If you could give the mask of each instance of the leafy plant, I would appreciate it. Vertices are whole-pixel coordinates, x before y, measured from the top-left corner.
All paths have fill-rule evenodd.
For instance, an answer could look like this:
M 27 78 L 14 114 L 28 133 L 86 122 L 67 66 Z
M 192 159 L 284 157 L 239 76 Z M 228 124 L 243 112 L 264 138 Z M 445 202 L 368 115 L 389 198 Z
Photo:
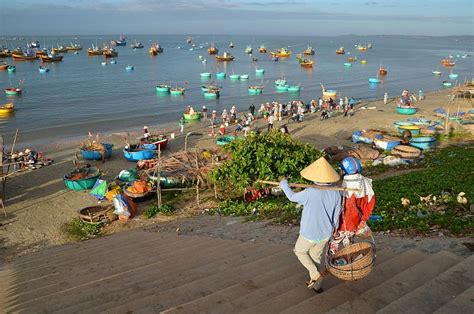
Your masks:
M 262 134 L 252 134 L 243 140 L 233 141 L 229 144 L 225 145 L 223 149 L 230 153 L 232 158 L 213 171 L 211 177 L 215 183 L 223 185 L 230 183 L 241 190 L 251 185 L 258 179 L 267 180 L 278 180 L 282 177 L 286 176 L 291 178 L 293 182 L 303 182 L 304 180 L 299 173 L 302 169 L 323 155 L 323 153 L 319 151 L 312 146 L 293 139 L 288 135 L 278 132 L 271 132 Z
M 153 205 L 148 208 L 144 213 L 144 216 L 149 219 L 155 216 L 160 213 L 164 215 L 172 215 L 175 211 L 175 210 L 172 206 L 168 204 L 165 204 L 160 207 L 156 206 L 158 205 Z
M 71 221 L 64 224 L 61 229 L 67 236 L 77 241 L 81 241 L 102 236 L 103 234 L 103 228 L 105 225 L 105 223 L 97 223 L 93 224 L 82 221 L 80 218 L 73 218 Z

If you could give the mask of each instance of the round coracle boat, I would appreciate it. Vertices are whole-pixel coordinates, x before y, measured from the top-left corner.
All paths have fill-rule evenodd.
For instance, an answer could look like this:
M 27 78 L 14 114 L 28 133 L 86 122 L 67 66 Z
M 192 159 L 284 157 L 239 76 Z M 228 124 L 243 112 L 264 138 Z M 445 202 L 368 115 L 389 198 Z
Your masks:
M 184 116 L 185 121 L 197 121 L 201 119 L 201 112 L 194 112 L 194 114 L 185 113 L 183 116 Z
M 411 115 L 416 114 L 417 110 L 417 108 L 416 107 L 406 106 L 398 106 L 396 109 L 397 113 L 404 115 Z
M 80 168 L 76 169 L 65 175 L 64 174 L 63 180 L 66 186 L 67 187 L 72 190 L 78 191 L 82 190 L 91 189 L 94 185 L 97 180 L 100 177 L 101 173 L 97 168 L 93 167 L 88 167 L 84 168 Z
M 133 144 L 135 145 L 131 145 L 127 148 L 123 148 L 123 154 L 125 158 L 126 159 L 130 161 L 137 161 L 141 160 L 152 159 L 155 155 L 156 146 L 152 144 Z
M 81 147 L 81 154 L 85 160 L 102 160 L 106 158 L 110 158 L 112 154 L 112 152 L 113 144 L 103 143 L 99 144 L 97 144 L 93 146 L 85 146 Z

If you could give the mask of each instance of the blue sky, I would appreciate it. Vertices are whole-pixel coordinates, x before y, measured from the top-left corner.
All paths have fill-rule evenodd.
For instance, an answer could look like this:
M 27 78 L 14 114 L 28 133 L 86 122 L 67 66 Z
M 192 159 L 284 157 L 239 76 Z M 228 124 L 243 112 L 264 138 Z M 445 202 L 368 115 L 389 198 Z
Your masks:
M 282 35 L 342 35 L 349 34 L 372 35 L 376 34 L 429 35 L 474 35 L 474 9 L 472 0 L 288 0 L 46 0 L 0 0 L 0 35 L 29 35 L 112 34 L 223 34 Z

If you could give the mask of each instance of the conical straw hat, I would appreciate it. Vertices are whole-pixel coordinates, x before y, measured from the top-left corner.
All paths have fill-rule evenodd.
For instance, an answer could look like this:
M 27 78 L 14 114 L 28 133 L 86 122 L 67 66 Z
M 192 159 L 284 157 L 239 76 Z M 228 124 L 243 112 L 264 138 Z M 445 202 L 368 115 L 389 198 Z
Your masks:
M 332 183 L 336 182 L 340 180 L 340 178 L 338 174 L 323 156 L 305 168 L 300 172 L 301 176 L 308 180 L 315 182 L 326 183 Z

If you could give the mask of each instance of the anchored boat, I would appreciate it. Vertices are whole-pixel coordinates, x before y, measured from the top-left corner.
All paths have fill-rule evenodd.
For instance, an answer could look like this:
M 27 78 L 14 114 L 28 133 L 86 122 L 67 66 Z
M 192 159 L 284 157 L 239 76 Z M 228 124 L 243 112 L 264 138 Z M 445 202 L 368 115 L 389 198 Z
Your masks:
M 286 48 L 283 47 L 274 52 L 270 52 L 270 53 L 272 56 L 283 57 L 288 57 L 293 53 Z
M 228 52 L 224 52 L 224 54 L 220 56 L 218 54 L 216 57 L 217 61 L 232 61 L 236 58 L 233 55 Z
M 250 46 L 248 46 L 246 47 L 244 52 L 247 54 L 252 54 L 253 50 L 254 49 Z
M 344 47 L 340 47 L 340 48 L 336 50 L 336 54 L 342 55 L 346 54 L 345 53 Z
M 103 51 L 103 54 L 105 58 L 113 58 L 118 56 L 118 52 L 116 52 L 112 47 L 111 49 L 107 49 Z
M 262 44 L 259 48 L 259 52 L 262 53 L 266 53 L 267 51 L 266 47 L 263 45 Z
M 263 91 L 263 86 L 249 86 L 248 89 L 248 93 L 251 94 L 261 94 Z
M 43 63 L 44 62 L 61 62 L 63 59 L 63 57 L 64 56 L 53 53 L 51 53 L 47 55 L 41 55 L 40 57 Z
M 212 44 L 211 45 L 208 49 L 208 54 L 210 55 L 214 55 L 218 54 L 218 50 L 219 51 L 215 46 L 216 45 Z
M 157 86 L 156 87 L 156 92 L 161 93 L 169 93 L 171 88 L 171 86 L 165 84 L 161 84 Z
M 25 51 L 16 51 L 12 53 L 12 56 L 13 60 L 18 61 L 32 61 L 38 59 L 38 57 L 34 51 L 29 49 Z
M 14 109 L 15 105 L 12 103 L 8 103 L 0 107 L 0 115 L 8 115 L 14 113 Z
M 304 55 L 314 55 L 315 53 L 314 49 L 310 46 L 308 46 L 304 51 Z

